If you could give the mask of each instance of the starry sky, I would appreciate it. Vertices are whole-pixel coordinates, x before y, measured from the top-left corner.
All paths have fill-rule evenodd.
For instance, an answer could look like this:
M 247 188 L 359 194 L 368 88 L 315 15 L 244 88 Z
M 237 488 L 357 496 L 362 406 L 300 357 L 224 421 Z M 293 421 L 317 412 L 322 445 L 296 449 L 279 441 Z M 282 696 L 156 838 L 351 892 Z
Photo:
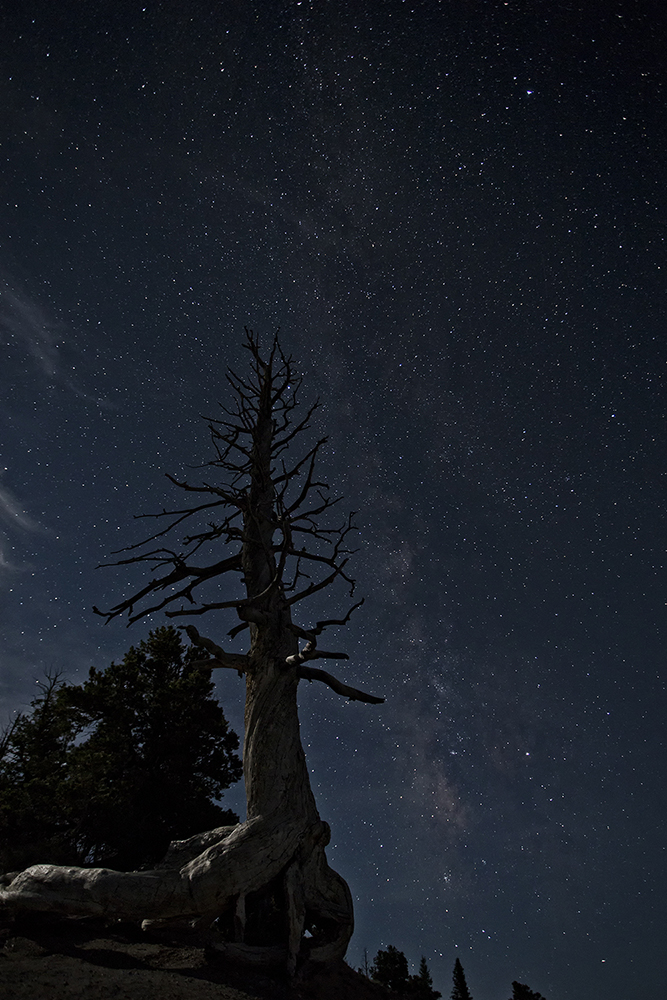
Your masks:
M 45 670 L 60 670 L 72 682 L 117 658 L 165 619 L 105 625 L 90 610 L 115 603 L 139 577 L 95 566 L 144 533 L 132 516 L 182 501 L 165 479 L 209 458 L 204 416 L 228 399 L 224 370 L 244 365 L 243 325 L 269 338 L 277 327 L 305 382 L 305 398 L 322 398 L 313 433 L 329 433 L 322 474 L 358 516 L 360 549 L 353 564 L 365 605 L 334 639 L 352 658 L 337 671 L 344 680 L 386 697 L 384 706 L 348 704 L 320 685 L 301 685 L 302 732 L 321 815 L 332 824 L 331 864 L 348 880 L 355 898 L 357 928 L 347 957 L 354 966 L 392 942 L 416 965 L 425 954 L 437 987 L 448 997 L 457 954 L 475 1000 L 507 1000 L 515 978 L 554 1000 L 632 1000 L 664 991 L 666 788 L 664 646 L 665 601 L 666 125 L 667 15 L 658 0 L 353 2 L 349 0 L 107 0 L 9 3 L 0 12 L 0 295 L 2 458 L 0 465 L 0 694 L 4 722 L 29 703 Z M 229 719 L 242 732 L 243 683 L 226 671 L 217 684 Z M 302 625 L 341 611 L 334 594 L 299 608 Z M 235 619 L 209 615 L 203 632 L 220 641 Z M 238 787 L 225 800 L 242 810 Z

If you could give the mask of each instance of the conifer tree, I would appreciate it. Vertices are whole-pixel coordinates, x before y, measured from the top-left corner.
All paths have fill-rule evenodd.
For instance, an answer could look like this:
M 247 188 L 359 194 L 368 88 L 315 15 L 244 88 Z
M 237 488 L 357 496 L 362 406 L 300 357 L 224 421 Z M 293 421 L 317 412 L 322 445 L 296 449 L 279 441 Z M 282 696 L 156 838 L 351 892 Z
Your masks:
M 443 995 L 433 988 L 433 981 L 426 960 L 425 956 L 422 955 L 418 974 L 410 977 L 409 984 L 408 995 L 416 1000 L 435 1000 Z
M 32 712 L 21 715 L 6 736 L 0 757 L 0 867 L 6 872 L 33 864 L 87 865 L 135 870 L 160 860 L 171 841 L 238 821 L 238 815 L 215 804 L 224 790 L 241 777 L 241 762 L 236 753 L 239 738 L 230 729 L 214 694 L 211 671 L 191 663 L 202 654 L 196 646 L 186 650 L 175 627 L 161 627 L 104 670 L 91 669 L 87 680 L 79 685 L 65 683 L 57 676 L 49 677 L 32 703 Z
M 389 945 L 386 950 L 379 950 L 370 969 L 370 976 L 373 980 L 391 990 L 400 993 L 405 993 L 407 989 L 409 980 L 407 960 L 405 954 L 393 945 Z
M 473 1000 L 467 986 L 466 980 L 463 968 L 459 958 L 457 957 L 455 963 L 453 974 L 453 989 L 451 995 L 451 1000 Z
M 513 994 L 511 1000 L 547 1000 L 539 993 L 531 990 L 527 985 L 514 981 L 512 982 Z

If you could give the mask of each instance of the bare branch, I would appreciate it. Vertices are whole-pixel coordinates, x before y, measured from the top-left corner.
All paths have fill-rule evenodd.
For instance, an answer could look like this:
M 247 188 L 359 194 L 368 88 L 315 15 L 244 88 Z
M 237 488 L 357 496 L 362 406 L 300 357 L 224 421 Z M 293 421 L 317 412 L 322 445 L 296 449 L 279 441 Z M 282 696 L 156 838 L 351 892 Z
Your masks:
M 315 584 L 311 584 L 303 590 L 285 602 L 290 605 L 294 604 L 329 586 L 338 576 L 342 576 L 350 585 L 350 594 L 354 593 L 355 581 L 344 574 L 343 569 L 347 562 L 345 559 L 339 566 L 335 567 L 332 573 L 322 580 Z
M 275 440 L 274 444 L 275 454 L 282 452 L 293 439 L 309 426 L 313 413 L 321 406 L 317 400 L 310 408 L 306 414 L 300 422 L 289 430 L 285 437 Z M 328 438 L 323 438 L 315 447 L 318 449 L 327 442 Z M 289 427 L 289 421 L 286 419 L 284 423 L 285 428 Z
M 288 657 L 285 662 L 289 665 L 297 667 L 298 676 L 310 681 L 318 680 L 326 684 L 339 694 L 353 700 L 357 700 L 375 704 L 383 703 L 385 699 L 368 694 L 343 683 L 327 672 L 319 669 L 304 666 L 304 662 L 315 659 L 349 659 L 349 654 L 317 650 L 317 636 L 327 627 L 331 625 L 342 625 L 346 624 L 354 610 L 362 604 L 363 600 L 350 608 L 344 619 L 319 621 L 314 628 L 307 632 L 293 625 L 290 630 L 295 634 L 307 638 L 307 642 L 301 651 Z
M 212 460 L 199 467 L 223 472 L 223 483 L 209 475 L 208 481 L 194 483 L 167 473 L 170 484 L 195 496 L 191 505 L 141 516 L 163 518 L 164 526 L 142 542 L 119 551 L 127 555 L 114 565 L 146 562 L 155 576 L 143 588 L 102 614 L 108 620 L 126 613 L 130 623 L 160 610 L 169 617 L 198 615 L 214 610 L 239 609 L 252 603 L 257 611 L 276 606 L 276 594 L 287 608 L 329 586 L 340 576 L 354 592 L 354 581 L 345 570 L 352 551 L 344 541 L 355 527 L 351 515 L 343 525 L 328 527 L 327 515 L 340 499 L 329 497 L 328 486 L 316 477 L 316 461 L 327 438 L 319 438 L 300 455 L 290 457 L 295 439 L 309 428 L 318 403 L 305 407 L 301 416 L 295 416 L 302 379 L 294 373 L 291 358 L 284 354 L 275 336 L 265 359 L 260 352 L 258 338 L 248 329 L 244 346 L 252 356 L 249 374 L 226 374 L 235 396 L 234 404 L 222 408 L 221 418 L 207 418 L 207 426 L 215 452 Z M 223 601 L 202 599 L 201 586 L 230 570 L 242 572 L 247 596 Z M 242 551 L 213 565 L 194 565 L 194 554 L 215 543 L 232 543 Z M 186 522 L 194 528 L 169 547 L 146 550 L 150 544 L 184 528 Z M 206 526 L 198 527 L 210 509 L 212 518 Z M 290 461 L 283 461 L 282 453 L 289 448 Z M 304 570 L 312 568 L 312 578 Z
M 239 507 L 239 496 L 235 493 L 231 493 L 218 487 L 213 487 L 204 483 L 201 487 L 190 486 L 186 481 L 180 481 L 168 473 L 165 473 L 166 477 L 176 486 L 189 492 L 204 493 L 212 494 L 221 497 L 224 502 L 232 506 Z
M 308 652 L 307 647 L 299 653 L 287 657 L 285 662 L 291 665 L 298 665 L 307 660 L 320 659 L 328 659 L 349 660 L 348 653 L 323 651 L 316 649 Z
M 347 624 L 354 611 L 361 607 L 364 603 L 365 599 L 364 598 L 352 605 L 343 619 L 331 619 L 318 621 L 315 627 L 310 630 L 311 635 L 316 636 L 320 634 L 325 629 L 332 626 L 343 626 Z
M 173 511 L 168 511 L 164 508 L 162 512 L 137 515 L 135 515 L 135 520 L 179 516 L 164 529 L 138 543 L 133 544 L 116 551 L 111 554 L 117 554 L 137 549 L 166 534 L 192 515 L 201 511 L 225 505 L 227 501 L 219 500 L 214 502 L 202 504 L 199 507 Z
M 155 611 L 160 610 L 168 604 L 183 597 L 193 602 L 192 590 L 206 581 L 230 571 L 242 569 L 241 554 L 238 553 L 209 567 L 189 567 L 181 562 L 177 557 L 169 561 L 177 567 L 164 577 L 152 581 L 138 592 L 120 603 L 107 612 L 100 611 L 97 607 L 92 607 L 95 613 L 106 618 L 108 622 L 127 611 L 130 616 L 129 621 L 131 623 Z M 195 577 L 188 585 L 177 592 L 166 597 L 162 602 L 135 615 L 131 615 L 135 605 L 148 594 L 163 590 L 188 577 Z M 128 560 L 121 560 L 118 564 L 141 561 L 145 561 L 149 556 L 141 556 Z M 235 601 L 225 606 L 235 606 Z
M 0 733 L 0 762 L 4 759 L 7 754 L 14 733 L 17 728 L 20 721 L 23 717 L 23 713 L 19 713 Z
M 289 628 L 292 633 L 300 638 L 306 639 L 311 648 L 315 648 L 317 639 L 315 638 L 319 635 L 327 628 L 333 626 L 342 626 L 346 625 L 354 611 L 363 605 L 364 598 L 352 605 L 343 619 L 333 619 L 318 621 L 315 626 L 307 630 L 304 629 L 294 623 L 290 623 Z
M 385 702 L 384 698 L 374 696 L 352 687 L 343 683 L 327 672 L 320 669 L 301 665 L 298 669 L 298 676 L 309 681 L 317 680 L 331 687 L 336 693 L 353 701 L 360 701 L 372 704 L 379 704 Z
M 213 641 L 199 634 L 198 630 L 192 625 L 178 627 L 186 633 L 192 644 L 207 651 L 214 658 L 198 661 L 193 661 L 192 666 L 203 668 L 209 668 L 220 667 L 236 669 L 240 677 L 247 670 L 249 663 L 249 657 L 244 654 L 228 653 Z

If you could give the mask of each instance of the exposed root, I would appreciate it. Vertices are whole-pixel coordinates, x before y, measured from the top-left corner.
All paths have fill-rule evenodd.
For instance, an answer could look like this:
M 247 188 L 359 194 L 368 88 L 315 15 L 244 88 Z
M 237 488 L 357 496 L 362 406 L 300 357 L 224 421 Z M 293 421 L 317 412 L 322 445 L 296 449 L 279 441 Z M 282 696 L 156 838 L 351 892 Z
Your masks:
M 343 957 L 353 930 L 352 900 L 346 882 L 326 864 L 325 847 L 329 839 L 329 826 L 321 821 L 300 829 L 293 824 L 258 819 L 233 827 L 224 827 L 186 840 L 173 842 L 159 867 L 147 872 L 125 872 L 44 865 L 36 865 L 17 875 L 0 894 L 0 908 L 7 915 L 29 911 L 125 920 L 140 923 L 145 930 L 188 925 L 205 931 L 211 950 L 231 961 L 264 966 L 283 966 L 292 977 L 306 962 L 328 962 Z M 186 862 L 176 869 L 177 861 Z

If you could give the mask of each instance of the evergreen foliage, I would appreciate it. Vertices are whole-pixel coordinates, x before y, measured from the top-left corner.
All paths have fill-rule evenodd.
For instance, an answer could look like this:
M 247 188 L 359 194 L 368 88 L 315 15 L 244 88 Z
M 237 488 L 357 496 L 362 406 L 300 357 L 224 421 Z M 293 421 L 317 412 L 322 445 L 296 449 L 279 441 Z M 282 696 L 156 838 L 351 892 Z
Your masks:
M 370 978 L 389 989 L 399 993 L 405 993 L 408 985 L 408 964 L 405 954 L 392 945 L 389 945 L 386 950 L 379 950 L 370 969 Z
M 433 989 L 433 983 L 425 957 L 421 958 L 419 973 L 413 976 L 408 974 L 408 964 L 405 954 L 390 944 L 386 950 L 379 950 L 370 968 L 366 965 L 358 971 L 365 972 L 373 980 L 383 986 L 405 997 L 414 998 L 414 1000 L 436 1000 L 441 997 L 441 993 Z
M 453 971 L 453 989 L 451 995 L 451 1000 L 473 1000 L 467 986 L 465 975 L 460 959 L 457 956 Z
M 410 977 L 408 991 L 408 995 L 419 1000 L 431 1000 L 431 998 L 438 998 L 443 995 L 433 988 L 433 981 L 425 957 L 421 956 L 420 965 L 418 974 Z
M 512 984 L 513 992 L 511 1000 L 547 1000 L 540 993 L 533 991 L 525 984 L 521 984 L 514 980 Z
M 224 790 L 241 777 L 242 765 L 236 753 L 238 742 L 213 694 L 210 671 L 191 666 L 192 659 L 201 660 L 201 650 L 186 652 L 176 628 L 160 627 L 103 672 L 92 668 L 83 685 L 62 684 L 57 676 L 49 679 L 32 703 L 31 712 L 19 717 L 0 745 L 0 870 L 17 870 L 36 863 L 85 864 L 131 870 L 153 864 L 161 858 L 170 842 L 214 827 L 238 822 L 238 816 L 214 803 Z

